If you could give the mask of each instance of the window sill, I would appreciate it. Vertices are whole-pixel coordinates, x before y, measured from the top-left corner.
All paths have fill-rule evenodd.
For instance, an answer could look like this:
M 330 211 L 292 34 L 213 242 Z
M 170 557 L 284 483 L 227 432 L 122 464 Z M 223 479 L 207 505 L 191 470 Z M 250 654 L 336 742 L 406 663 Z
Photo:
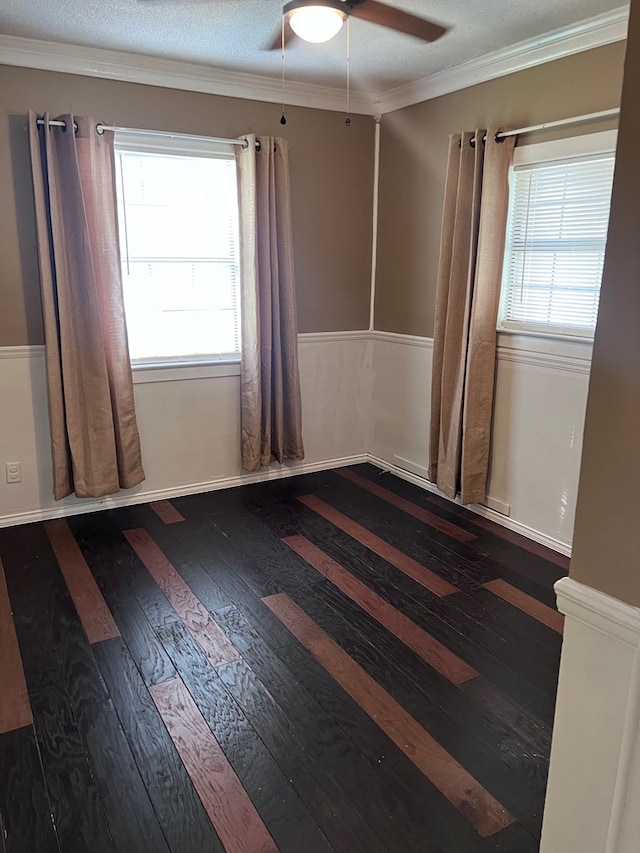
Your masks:
M 593 338 L 568 335 L 552 332 L 544 332 L 529 330 L 497 328 L 498 346 L 508 349 L 523 349 L 554 354 L 558 354 L 580 358 L 591 358 L 593 346 Z
M 556 368 L 578 373 L 589 373 L 593 346 L 593 339 L 559 335 L 551 333 L 529 332 L 498 329 L 497 342 L 497 356 L 499 361 L 520 362 L 550 368 Z
M 569 343 L 586 344 L 592 347 L 593 343 L 593 335 L 587 335 L 571 334 L 563 332 L 528 329 L 512 327 L 498 326 L 497 329 L 498 335 L 505 335 L 529 338 L 537 338 L 563 341 Z
M 131 364 L 133 385 L 161 382 L 226 377 L 240 375 L 240 359 L 233 360 L 215 361 L 204 363 L 183 363 Z

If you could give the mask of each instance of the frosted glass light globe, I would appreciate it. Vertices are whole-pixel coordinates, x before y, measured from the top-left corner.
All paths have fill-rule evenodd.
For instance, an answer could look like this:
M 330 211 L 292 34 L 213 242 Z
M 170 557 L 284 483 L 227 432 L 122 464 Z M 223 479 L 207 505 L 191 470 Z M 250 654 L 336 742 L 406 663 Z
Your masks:
M 340 30 L 347 15 L 338 9 L 319 5 L 311 5 L 295 9 L 290 14 L 290 24 L 294 32 L 303 40 L 314 43 L 326 42 L 335 36 Z

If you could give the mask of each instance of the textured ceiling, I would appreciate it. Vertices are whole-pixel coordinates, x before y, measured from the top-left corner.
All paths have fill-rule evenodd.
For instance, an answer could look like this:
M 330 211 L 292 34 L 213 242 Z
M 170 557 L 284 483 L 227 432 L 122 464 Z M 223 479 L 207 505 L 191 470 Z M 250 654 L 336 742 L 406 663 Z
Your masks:
M 221 69 L 278 77 L 281 71 L 279 52 L 266 52 L 265 46 L 279 30 L 282 0 L 0 0 L 0 33 L 77 45 L 106 48 L 201 63 Z M 351 22 L 351 73 L 354 88 L 374 93 L 390 89 L 496 50 L 584 20 L 622 6 L 621 0 L 387 0 L 388 4 L 433 20 L 451 29 L 438 41 L 430 45 L 357 19 Z M 344 29 L 332 42 L 320 46 L 295 41 L 286 51 L 287 78 L 291 80 L 327 85 L 341 85 L 344 79 L 346 42 Z

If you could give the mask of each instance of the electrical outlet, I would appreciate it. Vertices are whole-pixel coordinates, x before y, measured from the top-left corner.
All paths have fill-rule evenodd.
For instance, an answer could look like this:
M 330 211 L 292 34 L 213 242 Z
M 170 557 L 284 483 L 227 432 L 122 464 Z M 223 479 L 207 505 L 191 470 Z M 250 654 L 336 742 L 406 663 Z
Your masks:
M 16 484 L 22 482 L 22 471 L 21 462 L 8 462 L 5 467 L 6 471 L 6 480 L 7 484 Z

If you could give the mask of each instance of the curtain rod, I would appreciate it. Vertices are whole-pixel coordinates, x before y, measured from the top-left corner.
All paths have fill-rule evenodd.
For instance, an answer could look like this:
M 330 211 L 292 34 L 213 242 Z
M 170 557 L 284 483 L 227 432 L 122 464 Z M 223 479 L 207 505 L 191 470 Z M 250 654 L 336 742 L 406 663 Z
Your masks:
M 234 145 L 239 145 L 246 147 L 247 143 L 246 139 L 234 139 L 215 137 L 185 134 L 161 131 L 112 126 L 97 124 L 96 130 L 100 135 L 105 131 L 111 131 L 123 134 L 135 134 L 183 140 L 206 142 L 211 142 L 224 143 Z M 49 120 L 49 126 L 66 127 L 66 123 L 61 120 Z M 45 120 L 38 117 L 37 122 L 38 125 L 45 125 Z
M 620 112 L 619 108 L 616 108 L 574 117 L 521 128 L 505 131 L 501 131 L 496 134 L 496 140 L 504 139 L 508 137 L 522 135 L 562 126 L 588 122 L 618 116 Z

